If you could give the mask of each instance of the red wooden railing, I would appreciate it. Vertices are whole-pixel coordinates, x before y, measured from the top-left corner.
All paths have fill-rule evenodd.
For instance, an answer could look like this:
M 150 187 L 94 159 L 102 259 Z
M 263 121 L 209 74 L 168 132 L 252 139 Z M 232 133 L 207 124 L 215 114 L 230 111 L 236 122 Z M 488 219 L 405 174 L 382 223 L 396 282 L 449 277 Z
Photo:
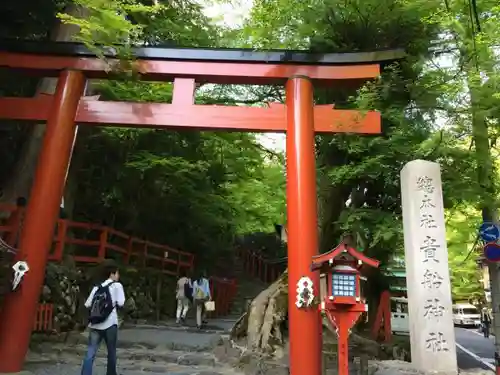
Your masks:
M 38 307 L 34 324 L 33 331 L 38 332 L 49 332 L 53 330 L 53 304 L 42 303 L 38 305 Z
M 71 251 L 74 260 L 78 263 L 96 264 L 110 258 L 133 267 L 143 267 L 159 269 L 166 274 L 178 276 L 181 270 L 192 270 L 195 258 L 193 254 L 175 249 L 166 245 L 159 244 L 128 235 L 115 229 L 103 225 L 62 219 L 57 219 L 53 242 L 49 255 L 49 261 L 59 262 Z M 14 205 L 0 204 L 0 212 L 5 218 L 0 220 L 0 235 L 9 245 L 15 245 L 22 225 L 24 209 Z M 212 294 L 216 303 L 216 310 L 213 315 L 219 316 L 229 313 L 230 305 L 236 293 L 236 280 L 211 277 Z M 46 327 L 46 323 L 37 323 L 41 318 L 37 316 L 36 323 Z
M 162 270 L 165 274 L 178 275 L 181 269 L 189 270 L 193 268 L 194 262 L 194 255 L 190 253 L 128 235 L 107 226 L 91 223 L 79 222 L 58 218 L 56 226 L 53 243 L 49 256 L 49 260 L 58 262 L 62 260 L 68 245 L 72 246 L 73 258 L 78 263 L 99 263 L 108 258 L 119 260 L 125 265 L 149 267 Z M 0 232 L 8 243 L 14 244 L 17 238 L 22 220 L 22 210 L 13 205 L 0 204 L 0 212 L 12 212 L 11 216 L 0 227 Z
M 229 279 L 217 277 L 210 277 L 210 284 L 211 294 L 215 303 L 216 309 L 215 311 L 210 313 L 210 317 L 211 316 L 215 317 L 229 314 L 231 308 L 231 304 L 234 299 L 236 295 L 237 290 L 237 286 L 236 279 Z
M 276 262 L 265 259 L 262 255 L 250 250 L 238 248 L 239 257 L 243 263 L 244 270 L 249 276 L 257 278 L 266 283 L 271 283 L 277 280 L 282 273 L 286 268 L 286 262 Z

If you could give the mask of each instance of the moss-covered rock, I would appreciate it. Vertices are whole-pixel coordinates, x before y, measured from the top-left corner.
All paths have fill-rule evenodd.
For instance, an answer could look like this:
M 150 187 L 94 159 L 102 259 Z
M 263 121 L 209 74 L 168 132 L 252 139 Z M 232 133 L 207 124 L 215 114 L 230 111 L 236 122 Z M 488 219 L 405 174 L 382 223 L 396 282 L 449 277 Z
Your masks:
M 100 283 L 99 272 L 99 267 L 93 266 L 78 266 L 70 261 L 66 261 L 61 264 L 50 263 L 47 268 L 45 281 L 40 300 L 41 303 L 50 303 L 54 305 L 54 328 L 58 331 L 66 331 L 80 328 L 86 325 L 87 313 L 84 303 L 94 285 Z M 124 267 L 121 271 L 121 281 L 124 287 L 126 298 L 125 306 L 120 312 L 120 317 L 125 321 L 148 320 L 154 320 L 172 316 L 175 308 L 175 277 L 162 275 L 156 270 L 138 270 Z

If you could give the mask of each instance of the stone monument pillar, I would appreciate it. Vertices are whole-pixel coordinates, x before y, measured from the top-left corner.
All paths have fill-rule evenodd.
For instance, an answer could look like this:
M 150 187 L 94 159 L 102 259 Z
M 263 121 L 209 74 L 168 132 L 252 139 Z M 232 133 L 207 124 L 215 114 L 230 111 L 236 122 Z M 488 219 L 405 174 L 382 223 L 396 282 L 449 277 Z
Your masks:
M 438 163 L 421 160 L 415 160 L 406 164 L 401 172 L 401 184 L 405 255 L 408 297 L 411 350 L 412 363 L 418 370 L 458 374 L 454 328 L 452 316 L 452 302 L 447 250 L 440 168 Z

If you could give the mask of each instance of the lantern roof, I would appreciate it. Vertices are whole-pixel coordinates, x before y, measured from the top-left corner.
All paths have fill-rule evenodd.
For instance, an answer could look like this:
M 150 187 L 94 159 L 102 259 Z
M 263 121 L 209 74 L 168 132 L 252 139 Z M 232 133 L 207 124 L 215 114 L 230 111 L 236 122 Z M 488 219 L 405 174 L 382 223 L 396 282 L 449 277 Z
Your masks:
M 371 267 L 378 268 L 380 263 L 379 261 L 371 258 L 358 251 L 348 244 L 343 240 L 336 247 L 329 251 L 325 253 L 314 256 L 311 266 L 311 270 L 317 270 L 323 268 L 323 266 L 333 263 L 337 260 L 338 261 L 343 261 L 356 260 L 358 264 L 358 269 L 362 267 L 363 265 L 367 265 Z M 344 256 L 344 259 L 341 258 Z

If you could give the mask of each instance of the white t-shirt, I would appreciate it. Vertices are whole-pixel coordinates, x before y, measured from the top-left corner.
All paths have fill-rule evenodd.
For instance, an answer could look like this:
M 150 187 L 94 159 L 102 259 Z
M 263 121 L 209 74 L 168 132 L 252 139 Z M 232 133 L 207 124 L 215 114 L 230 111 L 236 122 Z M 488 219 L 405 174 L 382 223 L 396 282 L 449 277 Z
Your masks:
M 109 289 L 113 303 L 116 306 L 122 307 L 125 303 L 125 299 L 124 290 L 122 284 L 118 282 L 114 282 L 113 284 L 109 286 Z M 89 328 L 99 330 L 105 330 L 109 328 L 114 325 L 118 325 L 118 317 L 117 312 L 115 307 L 106 320 L 102 323 L 94 324 L 89 323 Z M 85 307 L 89 309 L 91 307 L 93 298 L 98 288 L 96 285 L 92 290 L 88 298 L 85 303 Z M 101 284 L 101 286 L 105 286 L 113 282 L 110 278 Z

